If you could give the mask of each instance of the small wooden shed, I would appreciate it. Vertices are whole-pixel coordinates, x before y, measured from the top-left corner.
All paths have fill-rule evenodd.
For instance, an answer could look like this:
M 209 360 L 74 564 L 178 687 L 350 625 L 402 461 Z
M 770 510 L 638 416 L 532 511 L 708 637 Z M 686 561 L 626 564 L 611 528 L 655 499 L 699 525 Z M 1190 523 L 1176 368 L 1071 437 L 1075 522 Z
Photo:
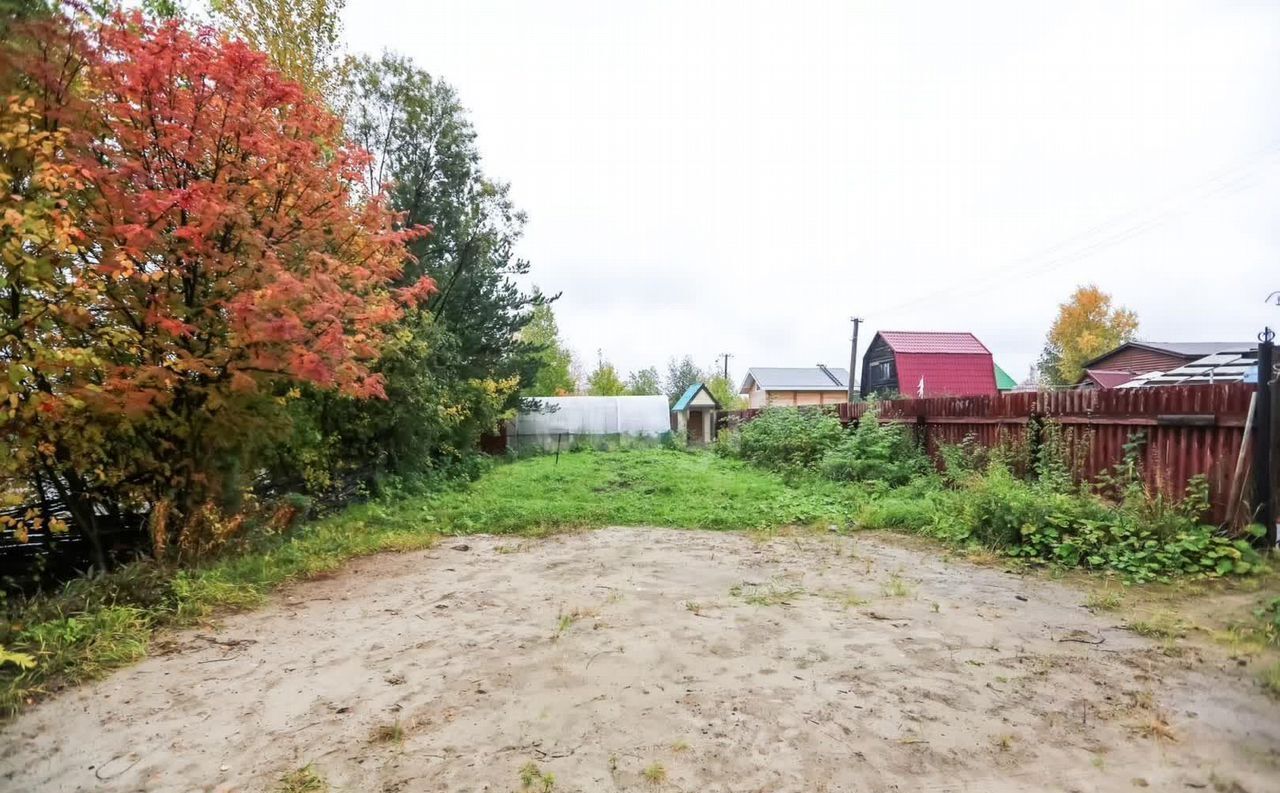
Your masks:
M 672 410 L 675 431 L 685 436 L 690 445 L 703 445 L 714 439 L 715 430 L 715 412 L 721 410 L 721 406 L 703 383 L 695 383 L 688 388 L 677 401 Z

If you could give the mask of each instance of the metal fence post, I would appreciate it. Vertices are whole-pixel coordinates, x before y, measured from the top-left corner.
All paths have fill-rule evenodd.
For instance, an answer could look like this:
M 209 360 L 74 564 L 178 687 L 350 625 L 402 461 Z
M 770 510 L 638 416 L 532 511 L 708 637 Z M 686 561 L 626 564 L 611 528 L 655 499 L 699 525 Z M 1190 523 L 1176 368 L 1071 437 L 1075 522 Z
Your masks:
M 1274 332 L 1268 327 L 1259 336 L 1257 397 L 1254 445 L 1255 501 L 1254 517 L 1265 529 L 1263 540 L 1267 549 L 1275 549 L 1277 542 L 1277 533 L 1272 460 L 1274 451 L 1273 418 Z

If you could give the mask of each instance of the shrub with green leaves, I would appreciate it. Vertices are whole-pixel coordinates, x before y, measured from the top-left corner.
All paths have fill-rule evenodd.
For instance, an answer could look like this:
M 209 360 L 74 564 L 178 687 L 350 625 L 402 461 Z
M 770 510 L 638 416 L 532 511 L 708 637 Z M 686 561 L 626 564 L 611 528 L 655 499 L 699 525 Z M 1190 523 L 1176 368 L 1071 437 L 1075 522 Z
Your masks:
M 826 453 L 820 463 L 820 469 L 825 477 L 838 481 L 881 482 L 893 487 L 904 485 L 929 469 L 929 462 L 916 445 L 904 425 L 893 423 L 881 424 L 876 410 L 872 408 L 864 413 L 854 431 L 845 435 L 841 442 Z
M 837 446 L 847 436 L 838 418 L 830 412 L 817 409 L 768 408 L 754 419 L 744 424 L 739 431 L 738 452 L 742 458 L 758 465 L 776 470 L 795 469 L 815 469 L 826 454 Z

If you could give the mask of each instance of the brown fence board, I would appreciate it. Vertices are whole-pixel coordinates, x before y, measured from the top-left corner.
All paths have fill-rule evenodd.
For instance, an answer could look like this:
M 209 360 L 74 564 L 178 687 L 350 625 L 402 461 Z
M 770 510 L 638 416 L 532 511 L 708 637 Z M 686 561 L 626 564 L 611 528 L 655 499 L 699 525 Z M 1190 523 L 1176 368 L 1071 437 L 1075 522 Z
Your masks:
M 1021 392 L 994 396 L 908 399 L 879 402 L 880 420 L 920 425 L 926 451 L 937 461 L 940 447 L 971 437 L 988 448 L 1003 442 L 1025 443 L 1032 419 L 1051 420 L 1062 426 L 1063 440 L 1078 452 L 1076 476 L 1082 481 L 1095 481 L 1123 459 L 1125 445 L 1136 432 L 1146 435 L 1140 459 L 1149 489 L 1174 499 L 1182 496 L 1190 479 L 1203 474 L 1210 485 L 1213 521 L 1225 518 L 1227 493 L 1239 449 L 1253 385 L 1227 384 L 1124 389 Z M 846 424 L 857 421 L 869 407 L 864 403 L 835 405 L 837 416 Z M 750 420 L 761 412 L 760 408 L 721 414 L 724 419 Z

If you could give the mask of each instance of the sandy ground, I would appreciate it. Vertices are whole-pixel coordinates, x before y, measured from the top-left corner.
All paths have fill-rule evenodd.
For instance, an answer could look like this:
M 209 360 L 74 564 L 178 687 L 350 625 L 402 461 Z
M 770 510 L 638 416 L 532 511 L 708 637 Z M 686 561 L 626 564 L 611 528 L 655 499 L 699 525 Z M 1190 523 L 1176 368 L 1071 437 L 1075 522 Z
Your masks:
M 555 777 L 554 791 L 1092 791 L 1280 791 L 1280 709 L 1227 661 L 1191 654 L 1170 658 L 1158 646 L 1081 607 L 1084 593 L 1053 583 L 939 558 L 883 537 L 806 536 L 762 541 L 738 534 L 613 529 L 532 541 L 475 536 L 426 551 L 359 560 L 337 576 L 292 587 L 267 608 L 173 637 L 171 651 L 35 707 L 0 734 L 0 789 L 8 791 L 270 791 L 284 772 L 312 763 L 338 791 L 518 791 L 520 768 L 531 761 Z

